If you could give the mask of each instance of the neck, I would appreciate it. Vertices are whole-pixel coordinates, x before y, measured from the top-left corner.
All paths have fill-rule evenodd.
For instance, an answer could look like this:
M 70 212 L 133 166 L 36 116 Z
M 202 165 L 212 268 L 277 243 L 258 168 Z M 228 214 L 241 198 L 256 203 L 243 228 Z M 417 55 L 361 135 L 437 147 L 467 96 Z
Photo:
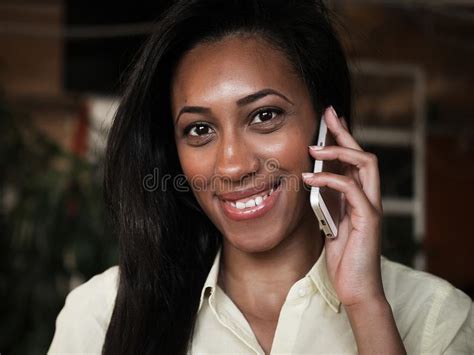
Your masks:
M 226 293 L 242 311 L 266 319 L 277 318 L 289 290 L 294 283 L 304 277 L 318 259 L 321 253 L 324 243 L 320 232 L 318 223 L 311 210 L 300 222 L 297 227 L 274 248 L 261 252 L 250 253 L 239 250 L 227 242 L 224 237 L 219 277 L 219 283 Z

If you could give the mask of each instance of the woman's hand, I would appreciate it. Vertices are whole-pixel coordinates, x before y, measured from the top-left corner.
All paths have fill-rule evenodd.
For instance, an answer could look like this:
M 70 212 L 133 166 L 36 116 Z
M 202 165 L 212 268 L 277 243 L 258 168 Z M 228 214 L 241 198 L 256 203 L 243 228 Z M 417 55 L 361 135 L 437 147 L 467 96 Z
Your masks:
M 381 222 L 383 214 L 380 189 L 380 182 L 377 159 L 374 154 L 363 151 L 348 130 L 344 119 L 339 119 L 331 107 L 326 110 L 324 117 L 329 130 L 335 138 L 338 146 L 327 146 L 320 150 L 310 150 L 310 154 L 317 160 L 329 160 L 338 159 L 346 167 L 344 175 L 325 172 L 313 174 L 304 181 L 312 186 L 326 186 L 341 192 L 345 206 L 345 212 L 341 217 L 337 237 L 333 239 L 326 239 L 326 257 L 328 273 L 341 303 L 346 307 L 358 306 L 367 303 L 379 302 L 385 300 L 381 277 L 380 262 L 380 243 Z
M 327 270 L 338 297 L 347 312 L 357 344 L 359 354 L 406 354 L 400 335 L 397 329 L 390 305 L 385 297 L 382 281 L 380 260 L 381 248 L 381 225 L 383 214 L 380 189 L 380 182 L 377 159 L 374 154 L 363 151 L 351 134 L 344 119 L 339 119 L 332 107 L 326 110 L 324 117 L 329 130 L 334 135 L 338 146 L 329 146 L 319 150 L 310 149 L 310 153 L 316 160 L 339 160 L 346 168 L 343 175 L 326 172 L 312 174 L 303 181 L 312 186 L 326 186 L 343 193 L 344 210 L 339 224 L 337 238 L 325 240 Z

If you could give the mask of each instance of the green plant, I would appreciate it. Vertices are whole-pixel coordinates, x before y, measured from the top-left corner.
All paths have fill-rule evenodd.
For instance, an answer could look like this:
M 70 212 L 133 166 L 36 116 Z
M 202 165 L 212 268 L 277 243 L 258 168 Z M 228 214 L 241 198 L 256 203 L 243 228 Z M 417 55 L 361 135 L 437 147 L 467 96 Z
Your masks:
M 35 128 L 28 116 L 15 115 L 9 111 L 4 99 L 0 98 L 0 199 L 1 203 L 0 220 L 0 299 L 0 351 L 4 354 L 31 354 L 46 353 L 53 336 L 56 316 L 64 304 L 65 297 L 70 290 L 71 280 L 85 281 L 94 275 L 117 263 L 117 246 L 105 222 L 100 164 L 93 164 L 63 149 Z

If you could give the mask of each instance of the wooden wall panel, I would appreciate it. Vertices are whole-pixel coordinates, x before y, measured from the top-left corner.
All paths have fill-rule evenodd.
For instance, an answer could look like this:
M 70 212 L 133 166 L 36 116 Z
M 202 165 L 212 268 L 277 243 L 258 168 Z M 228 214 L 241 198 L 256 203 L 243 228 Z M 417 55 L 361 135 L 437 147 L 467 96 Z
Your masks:
M 427 204 L 427 233 L 425 241 L 425 248 L 427 259 L 427 270 L 448 280 L 458 287 L 469 293 L 472 298 L 474 291 L 474 232 L 473 228 L 474 216 L 474 147 L 466 138 L 451 136 L 430 136 L 427 143 L 427 174 Z

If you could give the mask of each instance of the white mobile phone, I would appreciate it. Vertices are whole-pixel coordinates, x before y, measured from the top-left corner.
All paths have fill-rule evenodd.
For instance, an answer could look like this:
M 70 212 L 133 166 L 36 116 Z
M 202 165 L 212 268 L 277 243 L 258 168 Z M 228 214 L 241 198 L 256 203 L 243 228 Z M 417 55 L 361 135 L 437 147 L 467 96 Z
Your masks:
M 341 217 L 342 197 L 342 193 L 338 191 L 325 186 L 321 187 L 317 187 L 311 186 L 310 202 L 314 212 L 318 220 L 320 228 L 324 233 L 327 238 L 333 238 L 337 237 L 338 233 L 339 222 Z M 315 160 L 314 169 L 315 173 L 325 171 L 342 175 L 342 164 L 337 160 Z M 317 145 L 322 146 L 337 145 L 336 141 L 331 133 L 328 129 L 322 115 L 320 122 Z

